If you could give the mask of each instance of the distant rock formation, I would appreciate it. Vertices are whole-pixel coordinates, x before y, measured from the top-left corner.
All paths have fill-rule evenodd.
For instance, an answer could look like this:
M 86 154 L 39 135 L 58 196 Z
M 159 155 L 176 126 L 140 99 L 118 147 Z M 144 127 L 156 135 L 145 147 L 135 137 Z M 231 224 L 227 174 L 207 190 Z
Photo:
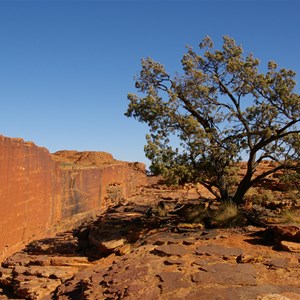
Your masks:
M 14 252 L 19 250 L 26 244 L 35 239 L 41 238 L 72 227 L 82 220 L 97 213 L 112 204 L 134 194 L 139 186 L 147 184 L 144 165 L 140 163 L 131 163 L 115 160 L 111 154 L 103 152 L 92 152 L 60 151 L 51 155 L 48 150 L 37 146 L 33 143 L 18 139 L 5 137 L 0 135 L 0 261 Z

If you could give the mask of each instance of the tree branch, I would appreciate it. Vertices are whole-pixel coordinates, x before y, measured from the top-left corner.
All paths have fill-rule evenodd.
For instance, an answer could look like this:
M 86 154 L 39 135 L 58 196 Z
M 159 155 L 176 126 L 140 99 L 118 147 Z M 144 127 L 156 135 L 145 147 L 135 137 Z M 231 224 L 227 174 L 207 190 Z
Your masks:
M 236 109 L 237 114 L 239 119 L 243 125 L 247 133 L 247 138 L 250 149 L 252 149 L 253 146 L 250 135 L 251 134 L 251 130 L 248 124 L 248 123 L 243 116 L 243 115 L 240 108 L 240 100 L 237 100 L 234 96 L 229 90 L 222 82 L 218 77 L 218 82 L 221 88 L 221 91 L 227 94 L 233 103 Z
M 203 127 L 206 132 L 209 131 L 209 133 L 212 129 L 210 124 L 209 121 L 201 116 L 191 103 L 191 102 L 184 97 L 180 91 L 179 93 L 177 93 L 179 99 L 184 103 L 184 107 L 190 112 L 192 116 L 194 116 L 197 120 Z
M 259 175 L 255 177 L 255 178 L 251 180 L 251 186 L 252 186 L 260 181 L 267 176 L 276 172 L 280 170 L 287 169 L 292 170 L 296 170 L 296 167 L 294 166 L 289 166 L 285 164 L 281 164 L 283 165 L 280 165 Z

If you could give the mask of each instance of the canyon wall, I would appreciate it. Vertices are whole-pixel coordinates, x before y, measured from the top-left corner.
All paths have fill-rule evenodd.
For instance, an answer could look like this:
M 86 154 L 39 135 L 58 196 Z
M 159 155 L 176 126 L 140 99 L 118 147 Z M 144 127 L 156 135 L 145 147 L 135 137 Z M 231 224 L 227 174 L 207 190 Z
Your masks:
M 102 152 L 91 152 L 61 151 L 51 155 L 47 149 L 39 147 L 30 142 L 25 142 L 21 139 L 16 139 L 0 136 L 0 261 L 14 252 L 19 250 L 28 242 L 51 235 L 61 230 L 69 229 L 85 218 L 94 215 L 108 206 L 133 194 L 137 191 L 138 187 L 147 184 L 144 165 L 139 163 L 128 163 L 115 160 L 110 154 Z

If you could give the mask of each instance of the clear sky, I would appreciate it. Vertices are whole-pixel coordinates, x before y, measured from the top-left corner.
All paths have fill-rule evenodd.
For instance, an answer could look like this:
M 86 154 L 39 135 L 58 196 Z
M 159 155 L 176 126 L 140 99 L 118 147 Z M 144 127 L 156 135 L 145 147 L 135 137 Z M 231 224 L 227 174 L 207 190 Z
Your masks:
M 195 49 L 203 37 L 207 35 L 211 36 L 217 45 L 221 43 L 223 35 L 231 35 L 248 53 L 252 52 L 265 66 L 268 60 L 275 60 L 279 66 L 292 69 L 298 73 L 297 80 L 300 85 L 300 0 L 234 0 L 212 1 L 132 0 L 114 1 L 38 0 L 34 1 L 0 0 L 0 134 L 12 137 L 20 137 L 47 148 L 52 152 L 64 149 L 108 151 L 121 160 L 146 162 L 143 149 L 147 128 L 133 119 L 128 119 L 123 115 L 127 107 L 127 93 L 135 92 L 133 76 L 139 72 L 141 58 L 149 56 L 165 65 L 166 69 L 174 72 L 180 69 L 180 59 L 186 50 L 185 45 L 192 45 Z

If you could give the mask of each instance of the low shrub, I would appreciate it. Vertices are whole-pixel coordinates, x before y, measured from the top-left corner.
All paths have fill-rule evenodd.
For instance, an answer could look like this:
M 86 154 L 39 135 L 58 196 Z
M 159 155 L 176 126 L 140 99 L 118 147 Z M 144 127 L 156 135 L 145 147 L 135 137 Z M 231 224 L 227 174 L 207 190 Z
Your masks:
M 222 204 L 212 217 L 212 224 L 216 227 L 226 227 L 224 228 L 231 227 L 237 227 L 242 226 L 244 225 L 246 221 L 242 213 L 238 208 L 236 204 L 229 201 Z
M 272 191 L 270 190 L 262 190 L 258 191 L 252 195 L 252 200 L 253 204 L 263 205 L 264 203 L 269 202 L 274 200 L 274 195 Z
M 117 205 L 123 202 L 124 200 L 122 187 L 118 184 L 110 184 L 106 189 L 107 194 L 106 199 L 107 204 L 110 205 Z

